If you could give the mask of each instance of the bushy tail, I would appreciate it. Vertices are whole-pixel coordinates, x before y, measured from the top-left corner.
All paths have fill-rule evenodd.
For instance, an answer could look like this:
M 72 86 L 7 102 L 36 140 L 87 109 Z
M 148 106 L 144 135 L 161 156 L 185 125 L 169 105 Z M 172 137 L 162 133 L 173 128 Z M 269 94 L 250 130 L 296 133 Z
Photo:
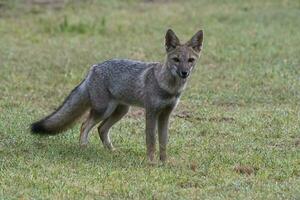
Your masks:
M 61 132 L 69 127 L 82 115 L 83 115 L 90 105 L 89 96 L 86 86 L 84 81 L 75 88 L 65 100 L 62 105 L 58 108 L 53 113 L 46 117 L 32 124 L 31 125 L 31 131 L 33 134 L 50 135 L 54 135 Z

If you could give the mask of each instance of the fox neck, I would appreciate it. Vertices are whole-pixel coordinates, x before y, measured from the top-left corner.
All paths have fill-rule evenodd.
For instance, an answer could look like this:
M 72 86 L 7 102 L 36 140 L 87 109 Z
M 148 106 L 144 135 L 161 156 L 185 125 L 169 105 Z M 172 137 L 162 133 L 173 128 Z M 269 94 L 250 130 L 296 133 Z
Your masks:
M 159 85 L 162 89 L 175 96 L 176 96 L 180 95 L 183 90 L 185 89 L 186 83 L 186 79 L 184 79 L 180 78 L 177 74 L 173 74 L 171 71 L 171 67 L 170 67 L 168 62 L 166 61 L 161 67 L 156 70 L 155 75 Z

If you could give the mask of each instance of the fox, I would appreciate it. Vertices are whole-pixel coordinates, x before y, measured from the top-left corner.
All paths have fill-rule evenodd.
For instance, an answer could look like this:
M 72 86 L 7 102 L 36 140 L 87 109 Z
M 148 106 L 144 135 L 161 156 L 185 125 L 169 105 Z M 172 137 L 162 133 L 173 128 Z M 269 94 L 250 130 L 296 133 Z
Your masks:
M 125 116 L 131 106 L 142 107 L 145 111 L 146 157 L 149 162 L 153 163 L 155 158 L 156 144 L 156 131 L 158 132 L 159 150 L 159 160 L 163 162 L 167 161 L 167 145 L 169 138 L 168 133 L 169 121 L 171 113 L 176 107 L 185 88 L 190 76 L 200 57 L 203 45 L 203 30 L 200 30 L 193 35 L 191 39 L 182 44 L 172 29 L 168 29 L 165 35 L 165 45 L 166 57 L 164 62 L 145 62 L 127 59 L 111 59 L 98 64 L 92 65 L 84 80 L 76 87 L 71 92 L 61 105 L 52 113 L 44 118 L 31 124 L 31 133 L 43 135 L 55 135 L 64 131 L 69 128 L 82 116 L 86 113 L 89 113 L 86 119 L 82 124 L 80 130 L 80 146 L 86 146 L 88 143 L 89 134 L 92 128 L 98 124 L 98 133 L 104 147 L 111 151 L 115 150 L 110 138 L 110 128 Z

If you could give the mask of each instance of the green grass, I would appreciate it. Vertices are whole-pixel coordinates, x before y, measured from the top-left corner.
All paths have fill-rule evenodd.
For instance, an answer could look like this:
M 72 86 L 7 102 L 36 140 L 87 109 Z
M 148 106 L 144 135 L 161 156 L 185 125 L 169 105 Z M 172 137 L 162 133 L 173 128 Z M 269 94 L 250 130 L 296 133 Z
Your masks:
M 1 0 L 0 5 L 0 199 L 194 199 L 300 199 L 300 2 L 291 0 L 243 1 L 228 0 L 216 1 L 201 0 L 175 1 L 165 1 L 150 3 L 135 0 L 121 1 L 105 1 L 69 2 L 61 9 L 46 8 L 13 1 Z M 96 131 L 92 133 L 90 145 L 85 149 L 79 149 L 79 125 L 56 137 L 36 137 L 30 134 L 28 128 L 29 124 L 54 110 L 75 85 L 81 81 L 91 65 L 113 57 L 160 61 L 164 60 L 164 33 L 170 27 L 185 41 L 200 28 L 205 30 L 205 44 L 202 56 L 177 109 L 171 120 L 170 141 L 168 147 L 169 161 L 164 165 L 149 166 L 145 158 L 144 121 L 142 117 L 126 117 L 112 129 L 112 140 L 118 150 L 112 153 L 105 150 L 100 143 Z

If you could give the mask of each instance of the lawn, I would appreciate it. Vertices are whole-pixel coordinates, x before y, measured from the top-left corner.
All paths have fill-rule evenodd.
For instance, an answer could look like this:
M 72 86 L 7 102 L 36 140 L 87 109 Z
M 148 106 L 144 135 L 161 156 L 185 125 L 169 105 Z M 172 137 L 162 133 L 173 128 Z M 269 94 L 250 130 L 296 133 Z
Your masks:
M 139 0 L 66 1 L 65 5 L 58 1 L 54 4 L 39 4 L 14 0 L 0 0 L 0 199 L 276 199 L 300 199 L 300 1 L 278 0 L 254 1 L 230 0 L 211 1 L 207 0 L 162 0 L 146 1 Z M 71 129 L 55 137 L 39 137 L 29 134 L 29 124 L 53 111 L 83 78 L 91 65 L 114 57 L 136 59 L 146 61 L 163 61 L 165 53 L 164 46 L 164 33 L 171 27 L 183 41 L 188 40 L 199 28 L 205 31 L 203 53 L 177 108 L 171 119 L 168 151 L 169 159 L 166 164 L 149 165 L 145 158 L 146 154 L 143 113 L 135 108 L 111 130 L 112 140 L 118 151 L 112 152 L 105 150 L 100 142 L 96 129 L 92 132 L 89 146 L 84 149 L 79 147 L 79 123 Z

